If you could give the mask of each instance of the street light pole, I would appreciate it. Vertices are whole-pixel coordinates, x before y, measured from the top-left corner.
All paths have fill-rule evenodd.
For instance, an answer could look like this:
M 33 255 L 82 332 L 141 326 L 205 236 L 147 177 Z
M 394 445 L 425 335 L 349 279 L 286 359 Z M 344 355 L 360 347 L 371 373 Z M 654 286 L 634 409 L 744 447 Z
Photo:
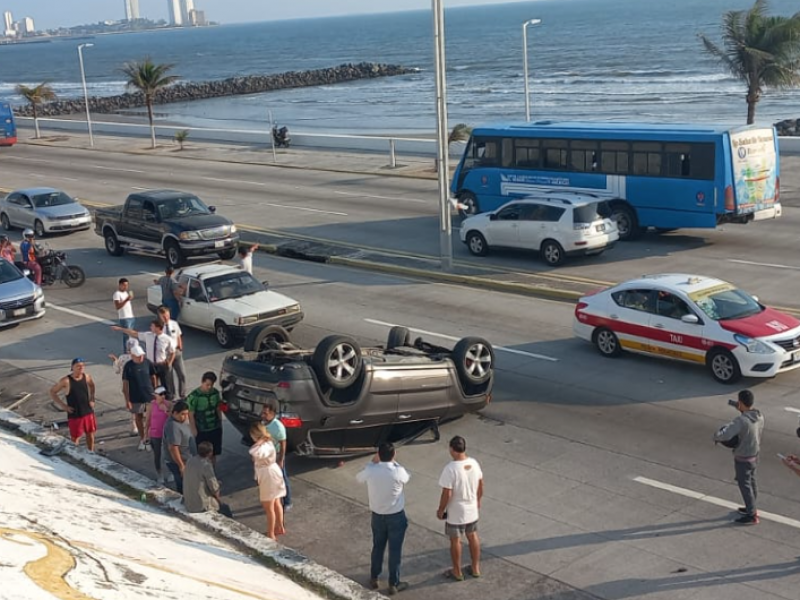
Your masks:
M 78 44 L 78 51 L 81 74 L 84 97 L 87 122 L 90 143 L 90 147 L 94 147 L 91 118 L 90 114 L 89 101 L 86 82 L 83 57 L 82 52 L 84 48 L 93 47 L 92 43 Z
M 436 107 L 437 119 L 437 142 L 438 176 L 440 231 L 440 247 L 441 267 L 444 272 L 452 271 L 453 264 L 452 247 L 452 230 L 450 212 L 448 177 L 449 179 L 447 107 L 446 95 L 445 46 L 444 14 L 442 0 L 432 0 L 435 49 Z
M 532 25 L 537 25 L 541 23 L 541 19 L 532 19 L 525 22 L 522 27 L 523 35 L 523 61 L 524 79 L 525 101 L 526 120 L 528 123 L 531 119 L 530 114 L 529 75 L 528 60 L 527 26 Z

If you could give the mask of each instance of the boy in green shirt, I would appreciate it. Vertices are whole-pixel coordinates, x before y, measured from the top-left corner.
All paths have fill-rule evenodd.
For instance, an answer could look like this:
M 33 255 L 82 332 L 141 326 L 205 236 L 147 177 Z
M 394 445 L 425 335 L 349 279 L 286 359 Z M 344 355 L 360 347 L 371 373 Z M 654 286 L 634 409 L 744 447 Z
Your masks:
M 214 386 L 217 380 L 215 372 L 205 372 L 202 377 L 201 385 L 190 393 L 186 398 L 189 409 L 189 419 L 191 428 L 198 444 L 204 441 L 210 442 L 213 447 L 212 464 L 216 463 L 216 457 L 220 455 L 222 450 L 222 399 L 220 393 Z

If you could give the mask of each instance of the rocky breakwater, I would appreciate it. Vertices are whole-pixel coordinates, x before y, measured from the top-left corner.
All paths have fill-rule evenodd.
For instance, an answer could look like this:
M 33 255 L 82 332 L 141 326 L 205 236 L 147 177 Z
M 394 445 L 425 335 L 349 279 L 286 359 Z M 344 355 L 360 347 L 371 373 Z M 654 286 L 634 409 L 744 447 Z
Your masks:
M 400 66 L 364 62 L 357 64 L 346 64 L 329 68 L 297 72 L 287 72 L 274 75 L 235 77 L 217 81 L 179 83 L 162 89 L 155 95 L 154 104 L 164 104 L 240 95 L 260 93 L 284 89 L 338 84 L 358 80 L 403 75 L 416 72 L 416 70 Z M 89 98 L 90 111 L 98 113 L 114 113 L 128 109 L 145 106 L 144 96 L 140 93 L 127 93 L 121 95 Z M 72 99 L 46 103 L 39 106 L 37 112 L 39 117 L 49 117 L 81 113 L 86 109 L 83 99 Z M 31 105 L 15 106 L 16 114 L 22 116 L 33 116 Z
M 789 119 L 783 120 L 774 124 L 778 134 L 781 137 L 800 137 L 800 118 L 798 119 Z

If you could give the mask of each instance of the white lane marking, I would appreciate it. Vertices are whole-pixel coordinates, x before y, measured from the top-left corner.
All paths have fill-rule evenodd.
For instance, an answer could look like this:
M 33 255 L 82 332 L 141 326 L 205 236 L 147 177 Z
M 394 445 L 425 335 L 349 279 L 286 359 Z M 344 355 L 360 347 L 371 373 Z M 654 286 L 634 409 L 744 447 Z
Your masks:
M 159 278 L 165 274 L 163 273 L 157 273 L 142 271 L 140 271 L 140 274 L 153 276 L 154 277 Z
M 544 355 L 523 351 L 502 346 L 494 346 L 495 350 L 542 360 L 558 363 L 559 359 Z M 459 341 L 461 338 L 429 331 L 412 327 L 408 327 L 409 331 L 452 341 Z M 390 328 L 398 325 L 369 318 L 365 318 L 364 321 L 373 324 Z
M 260 202 L 258 204 L 262 206 L 267 206 L 281 208 L 304 211 L 309 212 L 326 214 L 338 216 L 349 216 L 347 213 L 323 210 L 306 207 L 286 205 L 277 204 Z
M 131 189 L 139 191 L 148 190 L 152 188 L 144 187 L 136 187 L 132 186 Z
M 800 414 L 800 409 L 795 408 L 791 407 L 785 407 L 785 411 L 794 413 L 799 414 Z
M 47 164 L 57 164 L 62 165 L 63 163 L 61 162 L 42 159 L 38 159 L 22 157 L 10 155 L 4 157 L 4 159 L 11 160 L 16 160 L 24 162 L 31 162 Z
M 780 269 L 793 270 L 800 270 L 800 266 L 783 265 L 779 264 L 769 263 L 764 263 L 744 260 L 738 259 L 728 259 L 728 262 L 751 265 L 756 266 L 768 267 Z
M 238 184 L 243 184 L 259 186 L 263 187 L 268 184 L 264 182 L 258 182 L 242 180 L 234 180 L 222 178 L 208 177 L 203 177 L 203 179 L 211 181 L 227 183 Z
M 113 321 L 68 308 L 55 305 L 47 301 L 46 307 L 75 316 L 106 325 L 117 325 L 118 323 Z
M 684 488 L 679 487 L 657 481 L 643 477 L 635 477 L 634 481 L 641 483 L 648 486 L 670 492 L 679 495 L 729 509 L 736 510 L 739 506 L 739 504 Z M 759 518 L 768 520 L 800 529 L 800 521 L 786 517 L 777 514 L 759 510 L 758 513 Z
M 98 165 L 88 165 L 91 167 L 99 170 L 103 170 L 119 172 L 135 173 L 142 174 L 147 172 L 142 170 L 121 168 L 115 167 L 110 167 Z
M 59 178 L 68 181 L 73 181 L 71 182 L 79 181 L 79 179 L 78 178 L 74 178 L 62 176 Z
M 428 201 L 414 198 L 395 197 L 391 197 L 359 193 L 343 191 L 333 190 L 333 194 L 352 197 L 356 197 L 403 202 L 424 203 L 428 203 Z

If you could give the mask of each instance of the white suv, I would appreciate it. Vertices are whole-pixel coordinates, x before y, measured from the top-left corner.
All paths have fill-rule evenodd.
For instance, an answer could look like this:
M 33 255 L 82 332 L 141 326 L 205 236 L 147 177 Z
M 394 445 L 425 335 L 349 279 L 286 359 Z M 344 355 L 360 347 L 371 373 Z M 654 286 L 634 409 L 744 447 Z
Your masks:
M 610 212 L 605 202 L 593 196 L 561 192 L 544 194 L 511 201 L 494 211 L 469 217 L 461 223 L 460 237 L 473 255 L 484 256 L 494 247 L 514 248 L 539 251 L 545 262 L 552 266 L 560 265 L 567 256 L 599 254 L 616 243 L 619 237 L 616 223 L 609 218 Z

